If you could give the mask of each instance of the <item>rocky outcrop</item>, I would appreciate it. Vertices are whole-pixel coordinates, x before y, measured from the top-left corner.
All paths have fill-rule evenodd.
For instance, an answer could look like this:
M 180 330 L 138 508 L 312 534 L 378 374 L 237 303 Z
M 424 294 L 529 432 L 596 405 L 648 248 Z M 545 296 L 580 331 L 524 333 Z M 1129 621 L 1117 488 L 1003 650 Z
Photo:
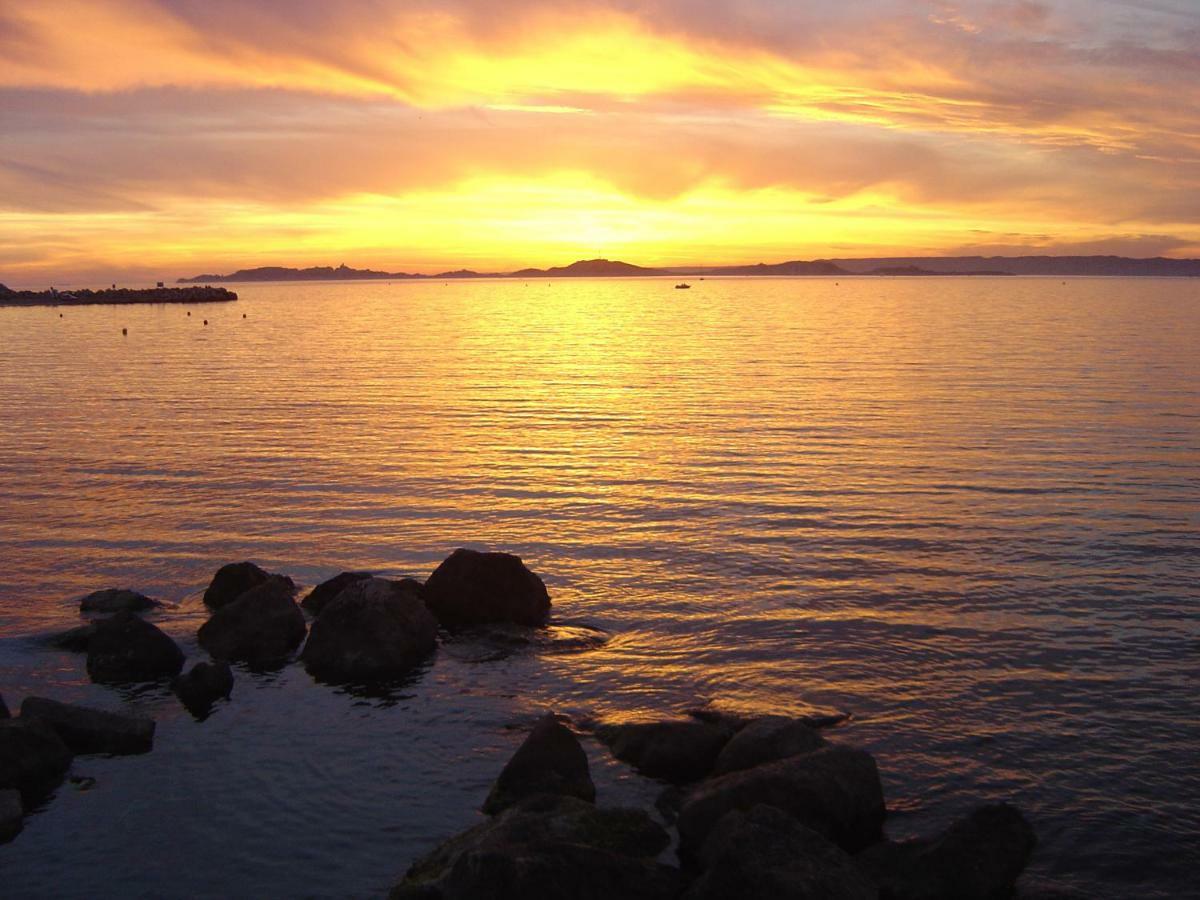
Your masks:
M 331 601 L 313 623 L 310 637 L 301 657 L 310 672 L 323 679 L 337 681 L 359 681 L 395 677 L 405 674 L 422 661 L 436 646 L 437 624 L 421 599 L 404 584 L 377 578 L 354 580 Z
M 699 780 L 710 773 L 720 753 L 732 736 L 731 731 L 723 725 L 698 721 L 683 720 L 647 723 L 632 723 L 600 726 L 596 731 L 597 736 L 607 744 L 615 757 L 634 766 L 643 774 L 677 784 L 685 784 Z
M 303 613 L 293 600 L 294 586 L 288 577 L 272 575 L 231 602 L 217 608 L 210 619 L 198 631 L 199 644 L 215 659 L 246 662 L 255 665 L 270 665 L 287 659 L 305 638 L 306 628 Z
M 1010 804 L 994 804 L 980 807 L 954 824 L 939 838 L 880 843 L 859 855 L 858 862 L 879 885 L 882 897 L 888 900 L 1001 900 L 1010 896 L 1016 881 L 1027 863 L 1036 843 L 1033 830 L 1020 812 Z
M 882 789 L 874 759 L 863 750 L 830 744 L 816 751 L 720 776 L 699 785 L 685 798 L 677 822 L 684 854 L 697 853 L 718 821 L 733 810 L 748 810 L 759 804 L 775 806 L 849 852 L 856 852 L 880 840 L 885 811 Z
M 712 830 L 696 857 L 702 872 L 684 893 L 682 900 L 773 900 L 876 900 L 878 893 L 875 885 L 856 865 L 853 858 L 823 837 L 775 807 L 757 804 L 748 810 L 728 812 Z
M 195 714 L 203 714 L 208 712 L 216 701 L 230 696 L 234 681 L 232 670 L 228 663 L 219 660 L 212 662 L 200 662 L 194 665 L 192 669 L 174 679 L 172 683 L 173 690 L 187 708 Z
M 32 805 L 40 800 L 60 783 L 72 759 L 71 751 L 48 723 L 37 719 L 12 718 L 0 721 L 0 789 L 14 789 L 20 792 L 26 804 Z
M 88 643 L 87 670 L 93 681 L 100 683 L 115 683 L 152 680 L 177 675 L 183 666 L 184 654 L 171 638 L 156 627 L 129 611 L 115 613 L 111 618 L 98 622 L 95 631 Z
M 501 772 L 483 806 L 484 813 L 496 814 L 524 799 L 539 794 L 550 794 L 574 797 L 589 802 L 595 802 L 595 788 L 590 775 L 587 756 L 573 732 L 555 715 L 547 714 L 536 725 Z
M 19 791 L 11 789 L 0 790 L 0 844 L 9 842 L 19 834 L 23 827 L 23 805 Z
M 424 599 L 430 610 L 442 625 L 450 628 L 500 622 L 532 626 L 546 624 L 552 602 L 541 579 L 527 568 L 519 557 L 505 553 L 458 549 L 437 568 L 424 585 Z
M 22 702 L 21 719 L 39 719 L 49 724 L 71 751 L 76 754 L 102 753 L 109 754 L 137 754 L 149 752 L 152 748 L 156 722 L 150 719 L 66 704 L 45 698 L 29 697 Z
M 766 716 L 749 722 L 734 735 L 723 748 L 716 760 L 713 770 L 718 775 L 748 769 L 758 765 L 813 751 L 824 745 L 825 741 L 817 731 L 802 721 L 779 716 Z
M 345 571 L 317 585 L 304 599 L 301 604 L 304 610 L 314 616 L 319 616 L 325 606 L 330 602 L 345 588 L 355 582 L 373 577 L 371 573 Z
M 272 577 L 270 573 L 253 563 L 246 561 L 224 565 L 217 571 L 203 596 L 203 602 L 211 609 L 219 609 L 239 599 L 245 592 L 262 584 Z M 290 586 L 294 594 L 295 586 L 291 579 L 284 576 L 275 576 Z
M 451 839 L 414 864 L 390 895 L 391 900 L 632 900 L 671 900 L 680 888 L 679 870 L 654 862 L 654 857 L 670 843 L 666 832 L 641 810 L 599 808 L 571 796 L 537 795 L 513 806 L 486 822 Z
M 125 610 L 133 612 L 144 611 L 161 605 L 160 603 L 134 590 L 115 588 L 96 591 L 81 598 L 79 602 L 80 611 L 84 613 L 113 613 Z
M 74 652 L 86 652 L 97 629 L 97 622 L 91 622 L 52 635 L 46 640 L 50 646 Z

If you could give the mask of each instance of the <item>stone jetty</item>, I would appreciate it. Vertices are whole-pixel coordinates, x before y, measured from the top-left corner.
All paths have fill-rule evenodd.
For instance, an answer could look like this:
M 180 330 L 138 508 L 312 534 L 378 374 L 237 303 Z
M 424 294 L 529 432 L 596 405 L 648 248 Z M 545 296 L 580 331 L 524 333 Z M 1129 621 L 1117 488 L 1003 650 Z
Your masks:
M 159 288 L 139 289 L 115 288 L 98 290 L 82 289 L 67 291 L 59 291 L 52 288 L 44 291 L 13 290 L 0 283 L 0 306 L 53 306 L 194 303 L 230 302 L 239 299 L 235 292 L 219 287 L 201 286 L 178 288 Z

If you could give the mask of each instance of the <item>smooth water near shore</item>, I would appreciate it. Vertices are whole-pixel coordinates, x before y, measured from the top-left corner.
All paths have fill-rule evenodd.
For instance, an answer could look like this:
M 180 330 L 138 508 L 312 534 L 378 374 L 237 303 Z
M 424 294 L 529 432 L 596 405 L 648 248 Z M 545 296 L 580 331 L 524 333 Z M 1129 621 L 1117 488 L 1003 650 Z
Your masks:
M 143 711 L 159 720 L 156 749 L 145 757 L 77 758 L 73 772 L 97 779 L 90 791 L 67 784 L 0 854 L 4 895 L 15 897 L 379 897 L 416 855 L 467 824 L 532 718 L 548 707 L 589 719 L 665 715 L 706 701 L 737 710 L 851 709 L 857 718 L 836 736 L 872 749 L 881 765 L 894 837 L 934 830 L 982 799 L 1012 799 L 1029 814 L 1042 841 L 1026 882 L 1066 884 L 1098 897 L 1196 897 L 1194 856 L 1200 837 L 1200 540 L 1200 280 L 976 279 L 706 280 L 680 292 L 665 280 L 238 285 L 241 301 L 218 308 L 152 307 L 0 310 L 0 692 L 13 707 L 29 692 Z M 239 670 L 232 700 L 199 724 L 160 686 L 120 692 L 88 684 L 81 657 L 44 648 L 37 636 L 78 623 L 75 597 L 100 587 L 131 586 L 177 605 L 152 618 L 198 659 L 199 594 L 219 564 L 249 558 L 309 585 L 348 567 L 423 577 L 460 544 L 516 551 L 548 581 L 558 625 L 528 645 L 496 638 L 451 640 L 410 684 L 367 696 L 314 683 L 297 664 L 268 675 Z M 650 803 L 658 790 L 587 741 L 602 802 Z

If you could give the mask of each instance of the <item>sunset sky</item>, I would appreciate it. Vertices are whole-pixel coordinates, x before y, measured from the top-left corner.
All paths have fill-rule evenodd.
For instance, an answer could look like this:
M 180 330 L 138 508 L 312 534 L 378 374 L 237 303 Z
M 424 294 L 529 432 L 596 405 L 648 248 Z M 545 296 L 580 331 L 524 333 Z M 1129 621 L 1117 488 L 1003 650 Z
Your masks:
M 804 2 L 797 0 L 581 0 L 577 2 L 340 0 L 0 0 L 0 280 L 12 284 L 173 277 L 265 264 L 329 264 L 429 272 L 458 266 L 499 270 L 607 255 L 647 265 L 927 253 L 1105 253 L 1200 257 L 1200 4 L 1190 0 L 1035 0 Z

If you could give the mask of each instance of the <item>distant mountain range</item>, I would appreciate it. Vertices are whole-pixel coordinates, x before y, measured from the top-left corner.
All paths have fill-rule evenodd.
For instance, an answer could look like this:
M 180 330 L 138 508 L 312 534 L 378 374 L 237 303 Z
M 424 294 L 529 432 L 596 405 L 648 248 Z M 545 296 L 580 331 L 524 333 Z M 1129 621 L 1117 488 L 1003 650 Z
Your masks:
M 910 257 L 835 259 L 732 266 L 697 266 L 649 268 L 607 259 L 581 260 L 566 266 L 544 269 L 528 268 L 506 273 L 486 273 L 463 269 L 430 275 L 351 268 L 347 266 L 298 268 L 270 266 L 239 270 L 227 275 L 206 274 L 177 280 L 181 283 L 257 282 L 268 281 L 413 280 L 444 280 L 466 278 L 649 277 L 660 276 L 837 276 L 866 275 L 886 277 L 921 276 L 990 276 L 1015 275 L 1066 276 L 1200 276 L 1200 260 L 1157 258 L 1142 259 L 1113 256 L 1041 256 L 995 257 L 967 256 L 963 257 Z

